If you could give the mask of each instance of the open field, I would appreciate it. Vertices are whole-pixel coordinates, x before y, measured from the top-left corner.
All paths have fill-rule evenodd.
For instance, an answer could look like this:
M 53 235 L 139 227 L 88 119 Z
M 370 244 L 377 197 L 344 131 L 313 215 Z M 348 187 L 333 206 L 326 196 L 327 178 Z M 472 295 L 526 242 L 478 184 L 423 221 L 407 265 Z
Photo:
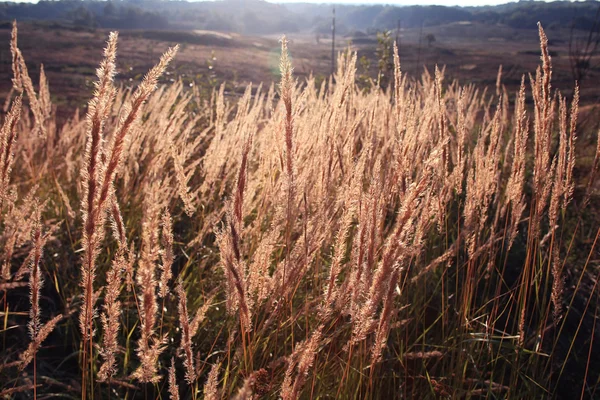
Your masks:
M 0 138 L 0 398 L 47 399 L 59 396 L 71 399 L 455 399 L 592 399 L 600 397 L 599 251 L 600 225 L 600 132 L 595 107 L 600 91 L 594 69 L 577 90 L 569 70 L 567 32 L 491 27 L 469 22 L 400 31 L 399 47 L 380 68 L 377 37 L 359 34 L 339 38 L 336 70 L 330 78 L 331 41 L 304 33 L 285 38 L 207 31 L 128 30 L 115 34 L 34 23 L 0 27 L 0 98 L 6 98 Z M 429 45 L 424 38 L 431 33 L 437 39 Z
M 241 94 L 248 83 L 269 83 L 277 80 L 278 68 L 278 36 L 245 36 L 205 31 L 144 31 L 126 30 L 121 33 L 120 57 L 118 63 L 118 81 L 128 86 L 132 80 L 137 82 L 154 61 L 168 46 L 178 43 L 182 46 L 177 63 L 162 81 L 167 81 L 178 77 L 188 84 L 192 82 L 207 87 L 225 81 L 231 90 Z M 405 29 L 401 31 L 399 52 L 404 72 L 413 78 L 420 75 L 424 66 L 432 73 L 435 65 L 446 67 L 446 79 L 491 88 L 495 86 L 498 67 L 503 66 L 503 82 L 511 94 L 518 89 L 522 75 L 534 72 L 539 62 L 539 45 L 536 30 L 494 26 L 490 27 L 475 23 L 454 24 L 421 29 Z M 23 25 L 21 36 L 22 51 L 29 56 L 27 61 L 34 72 L 43 63 L 53 88 L 53 95 L 60 112 L 72 111 L 73 107 L 85 105 L 91 93 L 96 67 L 101 57 L 96 50 L 104 41 L 109 30 L 84 31 L 50 24 L 33 23 Z M 313 34 L 300 33 L 290 36 L 296 76 L 306 78 L 312 73 L 322 79 L 331 72 L 331 41 L 323 38 L 318 45 Z M 568 57 L 569 31 L 564 29 L 548 32 L 554 68 L 553 75 L 553 86 L 567 93 L 574 87 Z M 375 80 L 377 73 L 377 40 L 375 36 L 357 37 L 349 34 L 336 39 L 337 51 L 344 50 L 350 44 L 352 49 L 358 52 L 358 57 L 366 56 L 370 61 L 369 75 Z M 10 49 L 5 45 L 0 51 L 0 96 L 5 97 L 10 88 Z M 594 84 L 581 88 L 582 103 L 587 105 L 596 103 L 600 97 L 599 89 Z M 0 42 L 8 43 L 11 27 L 5 26 L 0 31 Z M 600 78 L 600 71 L 592 70 L 588 78 L 592 83 Z M 431 33 L 437 39 L 430 47 L 424 38 Z M 358 74 L 367 73 L 359 65 Z

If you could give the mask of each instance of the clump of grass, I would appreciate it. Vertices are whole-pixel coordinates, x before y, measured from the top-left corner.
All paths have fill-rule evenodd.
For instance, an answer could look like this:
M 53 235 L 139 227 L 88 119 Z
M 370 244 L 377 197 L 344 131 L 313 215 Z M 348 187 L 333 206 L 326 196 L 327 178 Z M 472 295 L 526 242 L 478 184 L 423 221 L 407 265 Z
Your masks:
M 532 107 L 527 106 L 526 76 L 512 106 L 499 69 L 494 96 L 471 85 L 445 84 L 443 68 L 414 81 L 402 73 L 399 55 L 394 47 L 394 78 L 388 89 L 360 90 L 355 81 L 356 53 L 340 53 L 336 74 L 318 88 L 312 78 L 302 85 L 295 80 L 285 37 L 282 41 L 280 89 L 249 86 L 235 105 L 222 87 L 206 103 L 194 98 L 180 83 L 158 85 L 178 48 L 169 49 L 134 90 L 115 86 L 117 33 L 110 33 L 85 120 L 77 113 L 61 127 L 56 124 L 47 80 L 41 68 L 37 94 L 17 45 L 16 23 L 11 41 L 14 80 L 0 137 L 0 236 L 3 262 L 0 287 L 4 294 L 2 395 L 39 390 L 39 363 L 50 386 L 41 389 L 46 395 L 58 387 L 83 398 L 113 395 L 131 398 L 285 398 L 315 397 L 406 398 L 499 396 L 509 398 L 560 397 L 564 383 L 578 378 L 582 397 L 595 395 L 600 369 L 595 363 L 596 267 L 591 261 L 600 231 L 595 220 L 581 218 L 592 202 L 599 152 L 584 183 L 580 184 L 576 160 L 578 88 L 570 100 L 551 89 L 552 67 L 546 35 L 540 25 L 542 64 L 530 79 Z M 18 300 L 27 274 L 31 293 L 28 310 Z M 29 314 L 30 343 L 14 340 Z M 77 365 L 81 371 L 81 392 L 70 383 L 78 379 L 69 368 Z M 584 358 L 585 368 L 569 372 L 572 362 Z M 33 370 L 33 380 L 13 369 Z M 80 203 L 82 211 L 75 216 L 72 205 Z M 43 296 L 53 300 L 41 308 Z M 54 346 L 46 353 L 41 342 Z M 113 235 L 105 234 L 109 220 Z

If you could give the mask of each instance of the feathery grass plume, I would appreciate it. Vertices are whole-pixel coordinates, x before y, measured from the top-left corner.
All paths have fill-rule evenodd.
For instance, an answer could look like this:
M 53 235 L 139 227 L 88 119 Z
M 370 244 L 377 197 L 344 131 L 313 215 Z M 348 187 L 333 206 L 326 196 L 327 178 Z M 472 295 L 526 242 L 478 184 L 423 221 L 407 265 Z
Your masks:
M 66 210 L 67 216 L 72 220 L 76 219 L 76 214 L 71 205 L 69 198 L 56 178 L 55 177 L 54 181 L 56 188 Z
M 244 144 L 234 200 L 228 212 L 226 229 L 217 231 L 217 241 L 221 254 L 224 271 L 227 277 L 228 291 L 228 298 L 227 305 L 229 313 L 234 313 L 239 307 L 240 315 L 240 321 L 248 332 L 252 329 L 251 321 L 252 305 L 251 299 L 248 295 L 245 262 L 242 256 L 241 238 L 243 233 L 243 212 L 244 192 L 246 188 L 248 155 L 252 146 L 252 134 L 249 133 Z
M 43 248 L 45 245 L 46 238 L 42 233 L 41 221 L 37 220 L 35 223 L 32 234 L 32 242 L 34 243 L 33 254 L 29 268 L 30 309 L 29 314 L 30 320 L 28 325 L 29 335 L 32 341 L 35 341 L 38 336 L 40 328 L 40 315 L 39 302 L 40 292 L 44 282 L 41 273 L 39 265 L 41 261 Z
M 156 383 L 160 381 L 162 377 L 158 373 L 158 358 L 164 349 L 165 340 L 163 339 L 151 341 L 149 340 L 140 340 L 136 352 L 140 360 L 141 364 L 134 372 L 131 377 L 143 383 Z
M 434 269 L 441 264 L 448 263 L 450 260 L 450 258 L 455 256 L 458 249 L 458 243 L 457 241 L 452 244 L 452 246 L 441 255 L 433 260 L 426 266 L 421 269 L 421 271 L 411 279 L 411 283 L 415 283 L 419 281 L 423 277 Z
M 439 132 L 438 136 L 438 140 L 442 141 L 446 141 L 448 135 L 447 128 L 446 106 L 443 91 L 444 69 L 440 70 L 436 65 L 435 72 L 435 89 L 436 103 L 435 107 L 437 116 L 437 123 Z M 438 173 L 443 179 L 445 181 L 448 175 L 448 152 L 447 147 L 444 147 L 439 161 L 441 169 Z M 439 220 L 437 225 L 440 225 Z
M 213 364 L 211 368 L 206 382 L 203 390 L 205 400 L 216 400 L 220 399 L 219 380 L 219 370 L 221 366 L 221 361 L 219 360 Z
M 184 160 L 181 152 L 176 149 L 174 145 L 170 145 L 175 171 L 175 175 L 177 182 L 179 195 L 184 205 L 184 210 L 187 215 L 191 217 L 194 213 L 196 208 L 194 196 L 190 191 L 188 184 L 194 171 L 193 170 L 189 173 L 185 173 Z
M 24 90 L 27 94 L 31 111 L 34 117 L 34 125 L 33 132 L 45 137 L 46 133 L 46 129 L 45 124 L 47 117 L 44 112 L 42 105 L 36 93 L 25 62 L 22 54 L 17 45 L 17 25 L 15 20 L 13 23 L 11 46 L 11 50 L 13 58 L 13 75 L 14 73 L 13 85 L 21 94 Z
M 557 245 L 552 250 L 552 284 L 551 299 L 553 307 L 553 320 L 557 325 L 562 318 L 563 314 L 563 303 L 564 285 L 565 279 L 562 273 L 562 264 L 560 258 L 560 253 Z
M 396 289 L 396 282 L 398 281 L 401 270 L 400 268 L 394 268 L 387 290 L 379 320 L 375 339 L 371 353 L 371 361 L 372 369 L 375 363 L 381 362 L 382 352 L 385 347 L 390 328 L 393 308 L 393 301 Z
M 347 197 L 343 199 L 344 203 L 344 207 L 338 231 L 335 238 L 334 251 L 325 292 L 325 297 L 322 311 L 326 315 L 331 312 L 330 306 L 336 301 L 339 294 L 339 290 L 337 280 L 342 268 L 342 263 L 346 253 L 346 242 L 351 232 L 351 227 L 354 222 L 358 208 L 358 201 L 356 199 L 360 190 L 360 186 L 362 182 L 365 157 L 361 157 L 355 168 L 349 187 L 345 193 Z
M 216 99 L 215 118 L 215 133 L 217 137 L 221 136 L 226 122 L 225 119 L 227 106 L 226 106 L 224 93 L 225 91 L 225 83 L 221 83 Z
M 109 381 L 116 373 L 116 354 L 118 347 L 118 339 L 120 323 L 121 309 L 121 301 L 118 299 L 121 291 L 122 278 L 123 272 L 130 256 L 126 254 L 127 250 L 127 246 L 120 246 L 118 250 L 107 274 L 107 285 L 105 291 L 104 306 L 104 310 L 101 317 L 103 332 L 103 340 L 100 352 L 103 362 L 98 373 L 98 378 L 100 382 Z
M 240 272 L 243 268 L 239 245 L 239 238 L 231 222 L 227 231 L 223 230 L 216 231 L 216 239 L 221 255 L 221 262 L 227 278 L 227 307 L 228 313 L 233 314 L 239 309 L 240 313 L 240 320 L 246 328 L 251 328 L 251 322 L 250 311 L 248 307 L 246 291 L 243 276 Z
M 558 219 L 559 210 L 565 210 L 569 203 L 574 189 L 573 174 L 575 159 L 576 124 L 578 111 L 579 95 L 579 90 L 576 85 L 570 112 L 570 124 L 568 121 L 566 99 L 559 96 L 559 147 L 557 157 L 555 177 L 550 200 L 549 213 L 549 227 L 552 238 L 551 248 L 552 262 L 552 274 L 553 282 L 551 296 L 553 307 L 553 317 L 556 324 L 562 318 L 562 301 L 564 289 L 564 278 L 562 274 L 562 264 L 560 260 L 559 245 L 554 243 L 554 237 Z
M 19 64 L 18 36 L 18 31 L 17 24 L 16 20 L 13 20 L 11 34 L 11 41 L 10 45 L 11 51 L 12 61 L 13 79 L 12 77 L 13 88 L 19 92 L 22 92 L 22 85 L 21 74 Z
M 394 90 L 395 106 L 396 118 L 399 119 L 400 115 L 400 111 L 402 108 L 402 97 L 403 93 L 402 76 L 400 59 L 398 51 L 397 43 L 394 41 L 393 49 L 394 71 Z
M 552 191 L 550 199 L 549 211 L 549 229 L 554 232 L 558 218 L 558 213 L 561 206 L 561 202 L 566 195 L 566 189 L 565 185 L 568 153 L 567 144 L 567 112 L 566 99 L 559 95 L 558 99 L 559 103 L 559 143 L 558 154 L 554 157 L 553 162 L 556 166 L 554 180 L 552 187 Z
M 84 343 L 90 340 L 94 335 L 92 323 L 96 313 L 93 300 L 95 273 L 96 267 L 95 262 L 103 236 L 103 225 L 105 213 L 99 210 L 98 197 L 98 189 L 102 184 L 102 178 L 101 171 L 103 167 L 102 157 L 103 153 L 103 130 L 114 95 L 115 90 L 112 83 L 116 68 L 115 62 L 116 56 L 117 34 L 113 32 L 109 36 L 104 53 L 104 58 L 97 70 L 98 80 L 95 84 L 95 91 L 93 99 L 89 102 L 86 120 L 87 136 L 85 155 L 85 162 L 86 166 L 83 170 L 84 192 L 82 199 L 83 219 L 84 230 L 82 239 L 84 251 L 81 273 L 81 285 L 84 291 L 84 298 L 79 321 Z M 83 352 L 87 351 L 86 345 Z
M 187 306 L 187 300 L 185 290 L 184 290 L 182 281 L 180 278 L 177 284 L 176 291 L 179 299 L 178 308 L 179 319 L 182 335 L 179 350 L 182 352 L 184 360 L 184 365 L 186 372 L 185 379 L 189 385 L 193 385 L 197 377 L 194 367 L 194 363 L 192 337 L 190 326 L 190 321 Z
M 6 397 L 13 394 L 28 391 L 34 389 L 35 385 L 31 384 L 28 384 L 24 385 L 12 387 L 7 388 L 0 391 L 0 397 Z
M 375 161 L 372 175 L 374 178 L 369 186 L 369 190 L 364 199 L 360 196 L 360 211 L 358 214 L 358 220 L 359 232 L 355 237 L 354 249 L 355 249 L 353 269 L 349 284 L 349 289 L 352 290 L 351 297 L 351 308 L 352 312 L 356 317 L 359 307 L 360 299 L 372 282 L 372 270 L 374 266 L 376 249 L 380 245 L 381 237 L 381 224 L 383 220 L 382 216 L 384 212 L 383 206 L 380 200 L 382 195 L 381 168 L 381 159 Z M 364 167 L 358 169 L 364 171 Z
M 549 99 L 551 94 L 550 93 L 551 85 L 550 87 L 552 69 L 551 60 L 548 49 L 548 39 L 546 35 L 540 22 L 538 22 L 538 30 L 540 39 L 542 56 L 541 54 L 543 75 L 542 78 L 542 87 L 541 85 L 542 97 L 545 99 Z
M 288 365 L 280 394 L 283 400 L 294 400 L 299 398 L 302 389 L 306 381 L 309 372 L 314 363 L 317 355 L 317 351 L 321 343 L 324 326 L 320 324 L 311 334 L 310 338 L 303 342 L 297 345 L 292 355 Z M 292 375 L 296 370 L 296 375 L 295 380 Z
M 177 382 L 175 366 L 175 359 L 171 357 L 171 364 L 169 368 L 169 380 L 168 378 L 169 385 L 169 389 L 170 399 L 173 400 L 179 400 L 180 396 L 179 395 L 179 388 Z
M 12 99 L 13 93 L 14 95 L 15 90 L 14 86 L 12 86 L 6 98 L 3 106 L 2 109 L 4 113 L 7 113 L 9 109 Z
M 17 193 L 15 189 L 11 189 L 6 197 L 7 211 L 3 216 L 4 231 L 0 237 L 4 244 L 4 248 L 2 272 L 3 279 L 10 279 L 11 261 L 15 252 L 31 240 L 31 233 L 38 222 L 41 210 L 45 208 L 38 199 L 37 194 L 39 186 L 35 185 L 29 191 L 20 205 L 16 205 L 18 198 Z M 15 281 L 21 280 L 29 270 L 29 264 L 33 256 L 32 252 L 29 253 L 13 277 Z
M 138 369 L 131 376 L 143 383 L 160 381 L 157 364 L 159 356 L 164 349 L 165 338 L 157 338 L 156 323 L 158 309 L 157 294 L 156 266 L 159 256 L 159 243 L 160 211 L 162 207 L 159 200 L 162 184 L 158 181 L 146 189 L 146 197 L 144 203 L 144 219 L 142 223 L 142 250 L 136 275 L 137 285 L 140 291 L 139 300 L 140 335 L 136 351 L 141 363 Z
M 169 211 L 165 209 L 161 218 L 161 228 L 162 234 L 161 236 L 163 249 L 160 255 L 162 262 L 160 265 L 161 272 L 159 296 L 161 298 L 165 298 L 169 292 L 168 285 L 172 275 L 172 265 L 174 260 L 173 247 L 173 243 L 172 220 Z
M 0 283 L 0 290 L 2 291 L 6 291 L 17 288 L 28 286 L 28 283 L 26 282 L 9 282 L 7 283 Z
M 200 325 L 204 320 L 209 309 L 213 304 L 214 298 L 216 294 L 211 295 L 204 303 L 196 312 L 193 319 L 190 322 L 190 337 L 193 338 L 198 331 Z
M 285 108 L 284 125 L 285 151 L 285 167 L 284 171 L 285 181 L 284 185 L 286 194 L 286 223 L 285 234 L 286 258 L 283 271 L 282 280 L 282 285 L 285 285 L 286 279 L 286 269 L 288 269 L 289 257 L 291 242 L 291 231 L 293 227 L 291 225 L 295 219 L 293 206 L 294 208 L 296 192 L 294 156 L 294 128 L 292 104 L 292 100 L 294 85 L 292 74 L 293 69 L 289 58 L 287 45 L 288 43 L 287 39 L 284 35 L 281 40 L 281 47 L 280 70 L 281 76 L 280 89 L 281 99 Z
M 13 150 L 16 143 L 17 133 L 17 126 L 21 116 L 22 100 L 22 96 L 20 94 L 13 102 L 9 112 L 5 117 L 4 122 L 0 131 L 0 206 L 4 202 L 10 182 L 10 176 L 14 160 L 14 155 Z
M 506 190 L 507 202 L 511 207 L 511 222 L 508 231 L 509 240 L 507 250 L 511 248 L 518 232 L 518 226 L 522 215 L 525 209 L 525 202 L 523 190 L 525 179 L 526 163 L 527 143 L 529 132 L 525 107 L 525 79 L 523 75 L 515 104 L 513 136 L 513 142 L 514 150 L 512 159 L 511 170 L 508 180 Z
M 266 236 L 262 238 L 255 251 L 252 262 L 249 266 L 248 279 L 248 289 L 249 295 L 254 296 L 253 299 L 256 307 L 269 297 L 273 284 L 273 279 L 269 272 L 270 263 L 275 246 L 280 235 L 278 229 L 268 229 Z
M 468 128 L 466 118 L 467 120 L 466 99 L 466 94 L 464 90 L 460 90 L 457 108 L 457 123 L 456 127 L 457 137 L 457 152 L 456 163 L 453 169 L 453 177 L 454 189 L 460 196 L 463 192 L 463 184 L 465 167 L 467 162 L 468 154 L 465 154 L 465 146 Z
M 48 120 L 50 118 L 52 110 L 52 105 L 51 101 L 49 88 L 49 84 L 47 80 L 43 64 L 40 64 L 39 94 L 40 107 L 44 117 L 44 120 Z
M 253 134 L 249 133 L 245 141 L 242 152 L 242 157 L 239 170 L 233 207 L 233 222 L 236 226 L 236 230 L 241 234 L 243 227 L 243 215 L 244 195 L 246 187 L 248 168 L 248 157 L 252 148 Z
M 577 137 L 576 130 L 579 111 L 579 99 L 580 97 L 578 84 L 576 84 L 571 105 L 570 114 L 568 142 L 568 152 L 564 186 L 565 190 L 563 204 L 563 208 L 567 207 L 571 200 L 573 195 L 575 184 L 573 177 L 573 172 L 575 165 L 575 144 Z
M 235 395 L 230 399 L 235 400 L 251 400 L 254 398 L 253 394 L 252 385 L 252 381 L 251 377 L 249 377 L 244 380 L 244 382 L 242 386 Z
M 110 209 L 110 219 L 114 238 L 116 239 L 118 244 L 119 248 L 127 249 L 127 240 L 124 223 L 119 204 L 117 200 L 116 195 L 113 189 L 110 195 L 111 200 L 110 201 L 111 206 Z
M 158 80 L 165 70 L 176 54 L 179 47 L 176 46 L 167 50 L 161 57 L 159 63 L 150 70 L 144 77 L 142 81 L 132 96 L 129 103 L 125 105 L 123 113 L 118 123 L 114 135 L 107 152 L 108 157 L 103 169 L 104 174 L 100 191 L 98 195 L 98 204 L 101 211 L 103 211 L 102 207 L 108 196 L 110 189 L 113 184 L 117 171 L 122 162 L 123 156 L 123 150 L 128 133 L 136 124 L 140 116 L 140 111 L 142 106 L 150 95 L 156 88 Z
M 82 198 L 83 222 L 83 235 L 82 239 L 83 257 L 81 268 L 81 280 L 80 284 L 83 290 L 83 298 L 79 318 L 79 323 L 83 341 L 82 374 L 82 391 L 84 399 L 87 393 L 87 373 L 92 374 L 88 361 L 93 359 L 92 353 L 93 349 L 92 342 L 95 334 L 94 321 L 97 314 L 95 305 L 96 297 L 94 290 L 94 283 L 96 275 L 96 262 L 99 252 L 99 248 L 104 236 L 105 211 L 100 201 L 98 189 L 105 183 L 102 174 L 104 170 L 103 130 L 114 98 L 115 90 L 113 86 L 113 80 L 116 68 L 115 64 L 117 40 L 117 33 L 110 33 L 104 53 L 104 58 L 96 72 L 98 80 L 95 84 L 94 96 L 88 105 L 88 112 L 86 118 L 86 126 L 87 136 L 84 159 L 85 166 L 82 170 L 82 179 L 84 183 L 84 192 Z
M 37 210 L 32 232 L 32 237 L 33 247 L 29 267 L 30 310 L 29 313 L 30 320 L 28 324 L 28 330 L 31 341 L 28 347 L 19 357 L 19 369 L 23 370 L 33 359 L 34 363 L 34 373 L 33 377 L 34 393 L 34 398 L 36 397 L 37 381 L 37 367 L 35 357 L 42 343 L 54 329 L 57 323 L 62 319 L 62 315 L 58 315 L 49 321 L 44 325 L 41 324 L 40 298 L 40 292 L 43 285 L 43 280 L 40 268 L 40 265 L 43 254 L 43 249 L 48 239 L 48 233 L 42 233 L 41 210 Z
M 31 341 L 28 347 L 24 352 L 19 355 L 19 359 L 20 363 L 19 367 L 22 371 L 34 358 L 38 351 L 44 341 L 55 328 L 58 323 L 63 319 L 63 315 L 59 314 L 41 326 L 35 339 Z
M 500 65 L 498 69 L 496 81 L 496 96 L 500 97 L 502 93 L 501 89 L 502 87 L 502 74 L 503 70 L 502 69 L 502 65 Z
M 546 207 L 554 176 L 555 164 L 550 159 L 550 154 L 552 126 L 556 102 L 551 95 L 551 82 L 552 66 L 548 48 L 548 40 L 540 22 L 538 26 L 540 40 L 542 67 L 537 69 L 535 80 L 532 79 L 532 91 L 534 103 L 534 137 L 535 141 L 534 154 L 534 190 L 536 202 L 531 224 L 531 228 L 534 238 L 539 232 L 540 221 Z

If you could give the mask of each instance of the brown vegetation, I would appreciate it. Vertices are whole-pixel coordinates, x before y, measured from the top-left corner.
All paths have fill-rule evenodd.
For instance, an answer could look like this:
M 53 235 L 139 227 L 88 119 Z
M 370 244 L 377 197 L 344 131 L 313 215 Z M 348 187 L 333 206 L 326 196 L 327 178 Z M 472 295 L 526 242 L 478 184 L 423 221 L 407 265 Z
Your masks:
M 600 154 L 586 173 L 576 174 L 578 87 L 570 100 L 551 88 L 552 65 L 546 35 L 540 25 L 542 64 L 529 79 L 533 110 L 526 109 L 527 78 L 523 78 L 512 109 L 499 71 L 495 96 L 472 85 L 446 84 L 442 69 L 413 82 L 402 73 L 398 48 L 394 48 L 392 85 L 382 90 L 377 84 L 365 91 L 355 85 L 357 53 L 340 53 L 336 74 L 318 86 L 312 77 L 303 84 L 295 81 L 286 38 L 281 39 L 280 87 L 248 89 L 235 105 L 217 88 L 208 99 L 185 90 L 181 81 L 157 87 L 159 77 L 168 69 L 178 48 L 168 49 L 134 91 L 115 86 L 117 33 L 109 36 L 85 120 L 77 113 L 59 127 L 43 73 L 36 93 L 18 45 L 16 23 L 13 29 L 13 92 L 0 134 L 2 279 L 5 339 L 25 324 L 24 307 L 13 302 L 26 275 L 29 280 L 29 348 L 4 342 L 2 395 L 38 390 L 38 365 L 43 343 L 54 331 L 61 331 L 51 342 L 65 363 L 73 351 L 82 376 L 43 376 L 74 395 L 89 398 L 109 396 L 195 398 L 308 397 L 467 397 L 499 395 L 512 398 L 559 396 L 560 383 L 578 378 L 582 397 L 594 395 L 599 370 L 594 363 L 595 317 L 582 350 L 574 347 L 597 309 L 596 268 L 591 262 L 600 230 L 583 217 L 594 189 Z M 52 312 L 39 305 L 43 280 L 52 282 L 46 294 L 58 303 Z M 585 368 L 569 374 L 565 371 L 575 354 L 585 360 Z M 18 374 L 31 364 L 33 378 Z M 59 335 L 68 335 L 73 341 L 64 344 Z

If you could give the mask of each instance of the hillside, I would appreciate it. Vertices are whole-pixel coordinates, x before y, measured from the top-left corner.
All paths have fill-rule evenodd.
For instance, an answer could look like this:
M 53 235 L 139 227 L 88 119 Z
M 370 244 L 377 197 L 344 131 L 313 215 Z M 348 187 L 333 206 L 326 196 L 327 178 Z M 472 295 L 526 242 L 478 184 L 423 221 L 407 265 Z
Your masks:
M 271 3 L 261 0 L 228 0 L 201 2 L 151 0 L 97 1 L 84 1 L 63 0 L 59 1 L 41 1 L 37 3 L 0 3 L 0 20 L 42 20 L 89 28 L 128 29 L 168 29 L 191 30 L 202 29 L 250 34 L 265 34 L 303 32 L 329 33 L 331 29 L 331 5 L 298 3 L 284 5 Z M 336 7 L 337 29 L 342 33 L 357 30 L 395 29 L 400 21 L 402 27 L 411 28 L 423 26 L 428 27 L 463 21 L 480 22 L 486 24 L 500 24 L 512 27 L 535 27 L 538 20 L 548 27 L 569 28 L 573 25 L 576 29 L 589 30 L 593 25 L 599 5 L 597 1 L 574 2 L 560 1 L 548 3 L 540 1 L 521 1 L 492 7 L 396 6 L 375 5 L 369 6 L 358 6 L 344 5 Z

